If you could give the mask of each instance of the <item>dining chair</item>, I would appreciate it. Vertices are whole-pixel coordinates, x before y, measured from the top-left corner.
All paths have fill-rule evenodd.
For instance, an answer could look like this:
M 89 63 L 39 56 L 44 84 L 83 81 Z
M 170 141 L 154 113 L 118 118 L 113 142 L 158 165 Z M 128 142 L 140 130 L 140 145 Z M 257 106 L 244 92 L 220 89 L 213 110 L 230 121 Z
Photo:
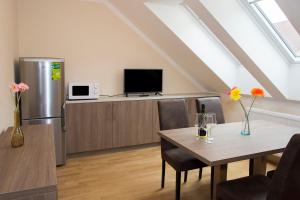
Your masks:
M 267 176 L 259 175 L 250 176 L 233 180 L 227 181 L 220 183 L 217 187 L 217 195 L 216 193 L 217 200 L 225 200 L 256 199 L 279 200 L 296 200 L 300 199 L 300 158 L 300 134 L 295 134 L 290 140 L 287 146 L 284 151 L 277 168 L 273 175 L 272 179 L 268 178 Z
M 202 98 L 197 98 L 196 101 L 197 112 L 200 113 L 201 111 L 201 107 L 204 103 L 205 107 L 205 111 L 208 113 L 214 113 L 216 114 L 217 122 L 218 124 L 222 124 L 226 122 L 225 121 L 222 106 L 221 102 L 219 97 L 204 97 Z
M 275 170 L 272 170 L 267 172 L 267 177 L 272 178 L 275 172 Z
M 201 97 L 203 98 L 198 98 L 196 99 L 196 103 L 197 113 L 203 112 L 201 111 L 202 105 L 205 105 L 205 112 L 208 113 L 214 113 L 216 114 L 217 124 L 221 124 L 225 123 L 225 121 L 222 106 L 221 102 L 219 97 Z M 211 195 L 212 197 L 213 187 L 213 180 L 214 172 L 214 168 L 212 165 L 211 170 L 211 182 L 210 186 L 211 191 Z M 201 176 L 200 172 L 199 175 L 200 176 Z
M 187 177 L 187 171 L 195 169 L 201 169 L 207 165 L 195 158 L 193 156 L 177 147 L 161 137 L 161 147 L 162 167 L 162 171 L 161 188 L 164 188 L 165 176 L 165 163 L 167 162 L 176 172 L 176 200 L 180 200 L 181 172 L 185 172 L 184 180 L 186 183 Z M 185 101 L 184 99 L 177 99 L 175 100 L 162 100 L 158 101 L 158 108 L 159 118 L 160 130 L 165 130 L 174 129 L 185 128 L 189 127 L 188 116 Z

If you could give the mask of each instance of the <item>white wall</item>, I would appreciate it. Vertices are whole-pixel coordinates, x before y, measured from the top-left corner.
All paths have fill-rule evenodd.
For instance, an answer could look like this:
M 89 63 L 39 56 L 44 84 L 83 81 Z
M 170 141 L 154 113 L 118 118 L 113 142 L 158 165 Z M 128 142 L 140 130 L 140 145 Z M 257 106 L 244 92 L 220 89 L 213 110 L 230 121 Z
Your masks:
M 13 117 L 13 99 L 9 91 L 8 85 L 13 81 L 14 62 L 17 57 L 17 7 L 16 0 L 0 0 L 0 91 L 1 95 L 0 102 L 0 134 L 4 130 L 9 126 L 12 125 Z
M 296 115 L 287 114 L 283 113 L 270 111 L 254 108 L 251 113 L 250 118 L 252 120 L 263 120 L 270 121 L 289 126 L 293 126 L 300 127 L 300 116 Z
M 100 89 L 102 94 L 117 94 L 123 92 L 123 68 L 163 68 L 164 72 L 164 93 L 194 93 L 203 91 L 203 89 L 196 86 L 188 79 L 180 73 L 168 62 L 142 39 L 125 23 L 108 8 L 104 4 L 100 4 L 75 0 L 18 0 L 19 20 L 18 24 L 19 32 L 19 56 L 52 57 L 64 57 L 66 61 L 66 84 L 70 81 L 95 81 L 100 83 Z
M 263 109 L 276 112 L 285 113 L 295 115 L 299 115 L 300 117 L 300 102 L 298 101 L 281 101 L 270 98 L 258 98 L 253 106 L 260 109 Z M 245 101 L 248 106 L 250 103 L 250 98 L 245 98 L 246 101 Z
M 295 64 L 290 67 L 289 83 L 289 87 L 290 99 L 299 101 L 300 97 L 300 89 L 299 85 L 300 75 L 300 64 Z
M 237 79 L 235 83 L 235 87 L 236 86 L 240 88 L 241 88 L 243 94 L 248 94 L 248 96 L 251 92 L 251 89 L 255 87 L 262 88 L 263 90 L 263 87 L 248 71 L 242 66 L 238 68 Z M 265 94 L 267 97 L 271 97 L 271 96 L 264 88 Z

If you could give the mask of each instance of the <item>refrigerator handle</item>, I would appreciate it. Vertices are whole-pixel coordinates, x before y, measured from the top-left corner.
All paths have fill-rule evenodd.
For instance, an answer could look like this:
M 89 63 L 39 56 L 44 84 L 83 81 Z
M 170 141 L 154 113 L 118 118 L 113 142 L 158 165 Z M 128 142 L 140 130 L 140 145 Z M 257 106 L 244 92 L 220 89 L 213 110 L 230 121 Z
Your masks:
M 67 132 L 66 119 L 66 108 L 65 110 L 66 103 L 64 102 L 62 106 L 62 116 L 61 114 L 62 118 L 62 130 L 65 132 Z

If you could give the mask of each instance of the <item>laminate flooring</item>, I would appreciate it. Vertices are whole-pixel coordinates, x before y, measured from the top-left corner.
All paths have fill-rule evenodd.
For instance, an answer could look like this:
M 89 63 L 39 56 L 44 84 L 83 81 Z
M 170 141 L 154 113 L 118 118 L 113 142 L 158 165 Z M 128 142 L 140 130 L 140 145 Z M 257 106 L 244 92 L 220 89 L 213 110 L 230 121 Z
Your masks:
M 101 152 L 91 155 L 77 156 L 69 159 L 66 165 L 57 169 L 58 183 L 58 192 L 59 200 L 175 200 L 175 172 L 171 167 L 167 165 L 166 172 L 166 180 L 164 189 L 160 189 L 161 177 L 161 158 L 159 145 L 158 146 L 146 147 L 130 149 L 124 149 L 112 152 Z M 181 193 L 181 200 L 189 200 L 210 199 L 210 168 L 206 167 L 203 171 L 203 178 L 198 182 L 198 170 L 189 171 L 187 184 L 182 184 Z M 242 161 L 229 164 L 228 169 L 228 179 L 232 179 L 248 175 L 248 161 Z M 274 169 L 274 165 L 268 164 L 268 170 Z

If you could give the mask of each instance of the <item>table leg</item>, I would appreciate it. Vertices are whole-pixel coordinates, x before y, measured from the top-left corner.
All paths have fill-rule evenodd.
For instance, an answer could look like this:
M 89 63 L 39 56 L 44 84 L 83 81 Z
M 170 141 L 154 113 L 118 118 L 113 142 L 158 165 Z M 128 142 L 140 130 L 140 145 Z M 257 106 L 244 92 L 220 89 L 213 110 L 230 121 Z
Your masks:
M 252 176 L 253 175 L 253 171 L 254 159 L 252 158 L 250 159 L 249 160 L 249 176 Z
M 266 173 L 266 168 L 267 164 L 266 160 L 266 156 L 263 156 L 259 157 L 250 159 L 249 168 L 249 175 L 265 175 Z
M 222 164 L 224 165 L 219 165 L 215 166 L 212 168 L 213 172 L 213 177 L 212 175 L 213 181 L 213 189 L 212 187 L 213 191 L 212 194 L 211 199 L 215 200 L 216 198 L 216 190 L 217 186 L 219 183 L 227 180 L 227 164 Z

